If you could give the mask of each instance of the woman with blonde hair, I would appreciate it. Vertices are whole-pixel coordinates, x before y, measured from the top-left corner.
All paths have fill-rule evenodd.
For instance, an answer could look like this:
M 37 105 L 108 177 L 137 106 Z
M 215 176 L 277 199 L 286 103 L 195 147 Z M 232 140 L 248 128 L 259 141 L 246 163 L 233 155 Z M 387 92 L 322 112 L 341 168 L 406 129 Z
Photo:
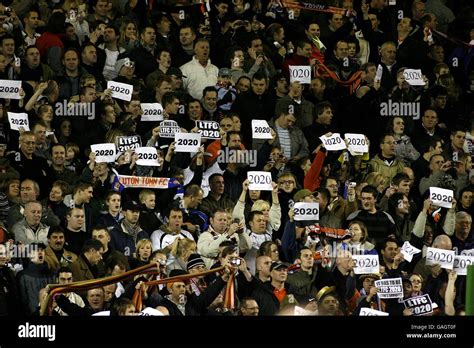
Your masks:
M 196 253 L 197 246 L 195 241 L 187 238 L 176 238 L 172 244 L 165 248 L 165 250 L 167 249 L 170 256 L 169 259 L 174 260 L 167 266 L 168 275 L 173 269 L 177 269 L 187 271 L 187 263 L 190 255 Z
M 132 257 L 129 258 L 130 269 L 134 269 L 145 265 L 149 263 L 152 251 L 152 244 L 151 240 L 147 239 L 140 239 L 136 244 L 136 249 Z
M 371 172 L 366 176 L 365 181 L 366 182 L 370 185 L 376 188 L 380 195 L 381 194 L 382 194 L 388 185 L 386 181 L 387 181 L 385 177 L 381 174 L 377 172 Z
M 125 49 L 127 53 L 130 53 L 134 48 L 138 47 L 139 43 L 138 34 L 138 27 L 135 21 L 129 19 L 125 19 L 122 23 L 120 27 L 120 37 L 118 42 L 119 46 Z

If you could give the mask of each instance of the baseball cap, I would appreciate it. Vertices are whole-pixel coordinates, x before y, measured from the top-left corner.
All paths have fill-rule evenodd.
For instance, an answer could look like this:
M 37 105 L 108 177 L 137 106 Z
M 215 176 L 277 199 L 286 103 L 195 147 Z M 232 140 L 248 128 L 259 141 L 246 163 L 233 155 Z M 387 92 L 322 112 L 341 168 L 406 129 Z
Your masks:
M 275 261 L 277 262 L 272 262 L 270 269 L 270 271 L 272 271 L 276 269 L 276 270 L 284 268 L 287 269 L 288 267 L 287 265 L 279 261 Z
M 122 208 L 125 212 L 127 210 L 138 211 L 142 208 L 141 207 L 137 202 L 133 201 L 125 201 L 123 205 L 122 204 Z
M 231 75 L 231 70 L 228 68 L 221 68 L 220 70 L 219 68 L 218 76 L 221 77 L 230 77 Z

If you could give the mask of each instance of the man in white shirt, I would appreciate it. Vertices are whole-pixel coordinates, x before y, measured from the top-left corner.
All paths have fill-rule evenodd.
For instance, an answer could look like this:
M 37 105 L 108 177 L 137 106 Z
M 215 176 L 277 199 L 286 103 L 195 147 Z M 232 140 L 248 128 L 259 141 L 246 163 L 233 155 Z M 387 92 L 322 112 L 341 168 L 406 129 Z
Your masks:
M 212 64 L 209 58 L 210 48 L 208 40 L 200 37 L 194 44 L 194 52 L 195 54 L 192 60 L 180 67 L 181 70 L 186 77 L 183 80 L 183 88 L 194 98 L 199 100 L 202 96 L 202 92 L 205 87 L 211 86 L 215 86 L 217 82 L 218 72 L 218 68 Z
M 183 213 L 181 209 L 177 208 L 171 208 L 167 216 L 166 215 L 167 224 L 162 226 L 151 235 L 152 247 L 154 251 L 164 248 L 171 244 L 178 238 L 187 238 L 193 240 L 195 240 L 191 233 L 185 230 L 182 230 L 181 226 L 183 225 Z

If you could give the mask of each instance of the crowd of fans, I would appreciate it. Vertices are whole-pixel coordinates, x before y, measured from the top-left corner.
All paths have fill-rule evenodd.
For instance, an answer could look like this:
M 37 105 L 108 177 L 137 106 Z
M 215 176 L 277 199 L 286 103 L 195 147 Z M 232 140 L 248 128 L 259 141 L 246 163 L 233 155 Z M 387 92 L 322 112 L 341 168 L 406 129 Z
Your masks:
M 466 277 L 440 265 L 426 263 L 428 247 L 474 256 L 473 217 L 474 94 L 474 15 L 471 1 L 414 0 L 400 1 L 368 0 L 287 1 L 283 0 L 210 0 L 206 2 L 135 0 L 1 0 L 0 5 L 0 80 L 22 81 L 17 96 L 0 100 L 0 316 L 37 315 L 50 290 L 49 284 L 67 284 L 118 275 L 154 262 L 160 274 L 140 276 L 85 291 L 63 293 L 52 300 L 53 316 L 137 315 L 133 294 L 141 291 L 146 315 L 273 315 L 303 313 L 307 315 L 359 315 L 364 307 L 396 315 L 415 315 L 401 300 L 427 294 L 435 304 L 434 315 L 462 315 L 465 309 Z M 163 136 L 169 124 L 144 119 L 141 103 L 153 104 L 166 122 L 176 121 L 180 133 L 197 133 L 200 119 L 219 123 L 217 139 L 204 139 L 194 152 L 179 152 L 175 139 Z M 334 151 L 319 138 L 337 134 L 363 134 L 369 146 L 365 154 L 346 149 Z M 138 146 L 157 148 L 157 165 L 142 165 L 134 148 L 118 146 L 121 139 L 138 139 Z M 381 299 L 375 280 L 402 278 L 403 298 Z M 319 219 L 305 224 L 295 219 L 294 203 L 319 203 Z M 355 274 L 355 255 L 379 255 L 379 272 Z M 252 190 L 248 171 L 271 173 L 271 190 Z M 113 162 L 103 162 L 90 145 L 114 143 L 117 149 Z M 434 204 L 429 189 L 434 187 L 454 192 L 448 208 Z M 271 128 L 267 139 L 256 139 L 251 120 L 265 120 Z M 146 281 L 197 273 L 196 278 L 147 287 Z M 227 281 L 233 272 L 235 309 L 223 304 Z M 294 80 L 294 66 L 310 66 L 310 84 Z M 111 82 L 133 86 L 131 98 L 119 98 Z M 421 251 L 408 262 L 400 248 L 406 241 Z M 423 83 L 414 86 L 405 73 L 407 69 L 421 69 Z M 28 122 L 15 124 L 15 115 L 26 113 Z M 198 274 L 222 266 L 225 270 L 204 276 Z M 125 184 L 125 176 L 144 184 Z M 143 177 L 161 178 L 159 186 Z

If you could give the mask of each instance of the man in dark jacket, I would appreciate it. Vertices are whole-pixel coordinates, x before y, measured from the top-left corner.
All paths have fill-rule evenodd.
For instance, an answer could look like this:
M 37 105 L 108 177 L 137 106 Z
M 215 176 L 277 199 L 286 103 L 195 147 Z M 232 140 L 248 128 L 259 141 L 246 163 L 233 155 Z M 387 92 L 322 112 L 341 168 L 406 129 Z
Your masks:
M 98 276 L 98 271 L 96 265 L 102 260 L 103 246 L 101 242 L 97 240 L 91 239 L 85 242 L 81 254 L 76 261 L 72 263 L 70 267 L 75 281 L 78 281 L 96 279 Z
M 251 121 L 253 119 L 260 119 L 269 120 L 273 117 L 274 111 L 274 102 L 267 91 L 266 93 L 267 81 L 264 75 L 257 73 L 252 77 L 252 89 L 246 93 L 238 95 L 232 106 L 232 112 L 236 112 L 240 117 L 242 125 L 241 131 L 246 145 L 251 145 L 252 136 Z
M 18 281 L 21 295 L 24 313 L 27 315 L 32 315 L 37 309 L 39 305 L 39 291 L 47 285 L 47 284 L 54 283 L 54 274 L 50 271 L 46 262 L 45 261 L 45 252 L 46 246 L 41 243 L 34 243 L 29 245 L 30 259 L 28 264 L 25 269 L 18 274 Z
M 291 285 L 287 284 L 288 270 L 288 266 L 280 262 L 273 262 L 270 268 L 271 274 L 271 281 L 266 282 L 261 286 L 255 289 L 252 295 L 256 300 L 260 308 L 260 315 L 275 315 L 283 308 L 289 305 L 293 305 L 297 304 Z
M 220 277 L 216 277 L 214 281 L 210 283 L 206 289 L 197 297 L 194 293 L 186 296 L 186 283 L 182 281 L 171 282 L 167 284 L 170 295 L 166 296 L 161 305 L 168 309 L 170 316 L 191 316 L 202 315 L 205 310 L 216 298 L 224 287 L 232 270 L 230 266 L 226 266 L 225 273 Z M 176 269 L 170 272 L 170 277 L 185 275 L 189 273 L 185 271 Z
M 5 316 L 16 316 L 20 314 L 19 306 L 20 302 L 14 273 L 8 266 L 9 258 L 7 252 L 6 246 L 0 243 L 0 317 Z
M 112 248 L 123 253 L 127 256 L 131 256 L 135 251 L 136 243 L 141 239 L 145 239 L 149 238 L 148 233 L 141 229 L 139 223 L 139 219 L 141 207 L 139 204 L 133 201 L 126 201 L 123 205 L 124 218 L 119 226 L 117 226 L 110 231 Z
M 155 29 L 151 26 L 147 26 L 142 29 L 140 37 L 140 45 L 131 52 L 130 55 L 131 60 L 135 62 L 136 69 L 135 70 L 137 77 L 144 79 L 151 73 L 155 71 L 158 67 L 155 57 L 156 41 L 156 34 Z

